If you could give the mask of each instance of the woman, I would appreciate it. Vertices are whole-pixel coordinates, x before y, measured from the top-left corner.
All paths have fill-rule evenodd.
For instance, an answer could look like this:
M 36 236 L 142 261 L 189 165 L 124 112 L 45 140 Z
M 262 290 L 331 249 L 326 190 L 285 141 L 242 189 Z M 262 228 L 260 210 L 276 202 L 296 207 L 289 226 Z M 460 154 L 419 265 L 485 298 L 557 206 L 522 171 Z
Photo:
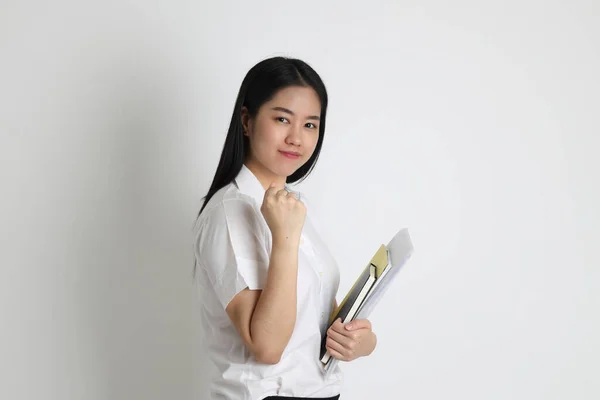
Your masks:
M 242 82 L 217 170 L 195 225 L 196 282 L 202 305 L 202 319 L 205 332 L 206 347 L 218 373 L 211 381 L 211 399 L 251 400 L 303 398 L 318 399 L 339 399 L 342 374 L 338 368 L 327 375 L 319 359 L 321 338 L 327 335 L 327 349 L 334 358 L 349 361 L 371 354 L 377 344 L 368 319 L 343 325 L 340 319 L 328 329 L 329 319 L 336 306 L 335 297 L 339 282 L 339 270 L 321 237 L 306 199 L 287 185 L 304 179 L 314 167 L 323 143 L 327 104 L 326 89 L 318 74 L 302 60 L 276 57 L 259 62 L 251 69 Z

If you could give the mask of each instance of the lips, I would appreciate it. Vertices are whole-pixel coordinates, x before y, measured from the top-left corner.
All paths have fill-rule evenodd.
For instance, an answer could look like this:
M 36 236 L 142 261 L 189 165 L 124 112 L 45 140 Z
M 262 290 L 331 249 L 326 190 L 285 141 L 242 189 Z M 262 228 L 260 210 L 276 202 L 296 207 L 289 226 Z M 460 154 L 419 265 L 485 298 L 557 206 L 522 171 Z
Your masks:
M 282 155 L 289 158 L 296 159 L 300 157 L 300 154 L 296 152 L 290 152 L 280 151 Z

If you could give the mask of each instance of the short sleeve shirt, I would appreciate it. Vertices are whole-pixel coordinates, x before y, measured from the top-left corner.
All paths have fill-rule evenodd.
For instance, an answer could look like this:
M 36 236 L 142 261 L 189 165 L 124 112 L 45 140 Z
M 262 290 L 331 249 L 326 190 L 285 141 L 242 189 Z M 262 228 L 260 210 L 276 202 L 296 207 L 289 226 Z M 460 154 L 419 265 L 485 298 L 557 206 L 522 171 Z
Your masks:
M 326 373 L 319 359 L 321 338 L 325 335 L 339 284 L 339 269 L 322 238 L 311 210 L 311 205 L 301 193 L 285 188 L 295 193 L 306 204 L 307 214 L 299 244 L 297 287 L 297 312 L 295 328 L 278 364 L 272 365 L 258 363 L 246 347 L 225 310 L 230 301 L 243 289 L 262 290 L 267 280 L 271 248 L 271 233 L 260 210 L 265 191 L 259 181 L 247 167 L 243 166 L 235 180 L 217 192 L 209 201 L 194 226 L 194 248 L 197 271 L 195 281 L 199 300 L 205 344 L 209 357 L 216 367 L 216 374 L 211 377 L 211 399 L 260 400 L 268 396 L 325 397 L 340 394 L 342 373 L 337 365 L 333 372 Z

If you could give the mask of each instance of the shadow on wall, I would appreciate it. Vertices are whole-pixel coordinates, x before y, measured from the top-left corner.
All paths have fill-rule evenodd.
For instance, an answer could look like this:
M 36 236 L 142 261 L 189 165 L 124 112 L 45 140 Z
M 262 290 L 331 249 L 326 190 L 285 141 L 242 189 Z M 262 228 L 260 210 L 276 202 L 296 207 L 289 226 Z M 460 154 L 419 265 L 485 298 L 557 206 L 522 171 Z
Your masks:
M 101 397 L 113 400 L 128 399 L 190 399 L 205 387 L 203 359 L 198 366 L 193 360 L 203 352 L 194 344 L 196 307 L 192 276 L 191 224 L 197 210 L 185 179 L 190 168 L 185 139 L 185 99 L 182 80 L 168 56 L 123 47 L 120 53 L 97 59 L 85 69 L 85 84 L 75 89 L 79 100 L 74 111 L 81 122 L 78 133 L 87 136 L 84 161 L 86 170 L 78 194 L 85 209 L 79 212 L 78 235 L 73 246 L 77 248 L 79 269 L 76 284 L 80 330 L 93 358 L 90 362 L 102 391 Z

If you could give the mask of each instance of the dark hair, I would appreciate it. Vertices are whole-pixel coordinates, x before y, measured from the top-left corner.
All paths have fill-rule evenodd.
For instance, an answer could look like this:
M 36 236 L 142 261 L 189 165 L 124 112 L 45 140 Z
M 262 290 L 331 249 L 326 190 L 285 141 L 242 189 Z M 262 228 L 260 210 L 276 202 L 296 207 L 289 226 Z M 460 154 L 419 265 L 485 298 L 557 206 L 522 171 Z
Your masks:
M 268 101 L 280 90 L 286 87 L 293 86 L 311 87 L 315 90 L 320 100 L 321 109 L 318 140 L 314 152 L 309 160 L 291 175 L 287 177 L 286 182 L 293 183 L 305 179 L 312 170 L 319 156 L 323 141 L 328 100 L 326 88 L 317 72 L 305 62 L 298 59 L 283 57 L 274 57 L 261 61 L 249 70 L 242 82 L 238 95 L 220 159 L 214 178 L 198 215 L 199 216 L 213 195 L 219 190 L 233 181 L 241 170 L 249 151 L 249 138 L 244 135 L 242 121 L 242 108 L 246 106 L 250 118 L 254 118 L 263 104 Z

